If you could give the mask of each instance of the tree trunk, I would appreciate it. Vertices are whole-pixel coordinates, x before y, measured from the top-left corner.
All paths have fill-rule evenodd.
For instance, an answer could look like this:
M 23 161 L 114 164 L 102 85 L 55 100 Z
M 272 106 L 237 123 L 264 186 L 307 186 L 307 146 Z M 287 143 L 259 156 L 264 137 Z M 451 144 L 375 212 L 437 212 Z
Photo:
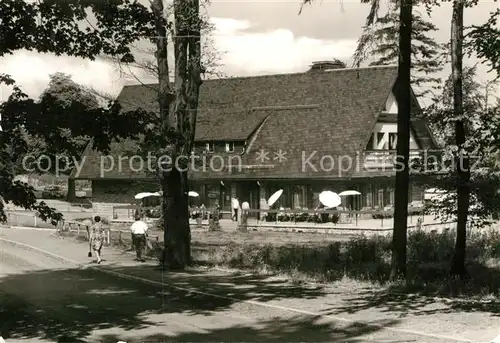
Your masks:
M 162 211 L 163 215 L 164 247 L 162 261 L 164 268 L 180 270 L 190 263 L 190 242 L 187 243 L 188 247 L 186 249 L 186 224 L 188 229 L 187 236 L 189 238 L 189 217 L 187 213 L 187 187 L 183 173 L 176 168 L 175 159 L 178 154 L 178 142 L 171 141 L 168 152 L 171 158 L 169 162 L 164 161 L 159 173 L 163 198 Z M 167 23 L 164 17 L 164 9 L 163 0 L 154 0 L 150 5 L 155 15 L 156 39 L 156 57 L 158 68 L 158 99 L 160 111 L 160 129 L 164 136 L 172 140 L 177 139 L 171 135 L 176 129 L 175 117 L 176 113 L 170 111 L 174 98 L 170 82 L 168 60 L 168 41 L 166 25 Z
M 464 278 L 468 276 L 465 265 L 466 233 L 470 191 L 469 186 L 470 175 L 469 164 L 469 157 L 464 148 L 464 144 L 466 141 L 466 126 L 464 122 L 462 78 L 463 50 L 463 20 L 464 4 L 463 0 L 455 0 L 453 4 L 453 9 L 451 29 L 452 64 L 453 98 L 454 114 L 456 118 L 455 127 L 455 138 L 458 151 L 456 162 L 457 182 L 457 232 L 455 250 L 451 265 L 450 274 Z
M 164 173 L 163 181 L 164 201 L 164 230 L 165 251 L 164 260 L 164 266 L 170 269 L 182 269 L 191 263 L 189 212 L 188 185 L 188 177 L 187 172 L 189 164 L 185 157 L 190 156 L 193 146 L 200 85 L 200 57 L 201 51 L 199 45 L 200 37 L 199 0 L 174 0 L 175 29 L 174 44 L 175 66 L 175 103 L 173 113 L 174 120 L 169 121 L 175 132 L 171 155 L 174 159 L 174 164 L 169 172 Z
M 408 201 L 409 185 L 409 146 L 411 103 L 410 68 L 411 68 L 411 47 L 412 13 L 413 5 L 412 0 L 401 0 L 400 12 L 399 51 L 398 80 L 396 94 L 398 106 L 397 154 L 398 168 L 396 172 L 395 191 L 394 226 L 393 233 L 392 250 L 391 273 L 390 277 L 392 280 L 406 277 L 406 256 L 407 234 Z
M 190 238 L 190 233 L 188 203 L 188 197 L 187 172 L 178 169 L 174 167 L 169 171 L 164 172 L 164 184 L 163 203 L 164 223 L 164 260 L 163 258 L 164 267 L 170 270 L 181 270 L 191 264 Z
M 67 199 L 68 202 L 74 202 L 76 199 L 76 187 L 75 180 L 73 179 L 68 179 Z

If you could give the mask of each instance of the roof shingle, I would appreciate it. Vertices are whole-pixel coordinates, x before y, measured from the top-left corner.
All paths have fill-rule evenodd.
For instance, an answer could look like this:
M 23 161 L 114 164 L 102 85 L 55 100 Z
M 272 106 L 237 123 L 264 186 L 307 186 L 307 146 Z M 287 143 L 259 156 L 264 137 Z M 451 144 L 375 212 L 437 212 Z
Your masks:
M 232 178 L 256 177 L 261 178 L 333 178 L 349 176 L 351 172 L 336 165 L 331 169 L 325 167 L 332 157 L 337 165 L 344 155 L 354 160 L 357 153 L 363 152 L 371 131 L 385 105 L 385 101 L 393 88 L 397 77 L 397 66 L 382 66 L 356 69 L 339 69 L 331 71 L 244 77 L 203 81 L 200 92 L 200 102 L 196 131 L 196 141 L 217 140 L 247 140 L 252 142 L 241 157 L 244 165 L 256 165 L 257 152 L 269 151 L 269 159 L 263 164 L 274 165 L 251 171 L 247 169 L 230 174 Z M 158 111 L 155 85 L 124 86 L 118 98 L 125 110 L 139 107 L 152 111 Z M 87 160 L 78 178 L 100 178 L 101 173 L 96 171 L 95 164 L 99 165 L 99 154 L 87 150 Z M 146 177 L 141 173 L 123 170 L 119 172 L 110 172 L 103 177 L 116 178 Z M 193 178 L 205 178 L 228 177 L 228 169 L 220 172 L 191 172 Z M 303 156 L 307 157 L 314 154 L 310 162 L 319 169 L 322 156 L 325 170 L 303 170 Z M 287 153 L 280 163 L 273 159 L 280 150 Z

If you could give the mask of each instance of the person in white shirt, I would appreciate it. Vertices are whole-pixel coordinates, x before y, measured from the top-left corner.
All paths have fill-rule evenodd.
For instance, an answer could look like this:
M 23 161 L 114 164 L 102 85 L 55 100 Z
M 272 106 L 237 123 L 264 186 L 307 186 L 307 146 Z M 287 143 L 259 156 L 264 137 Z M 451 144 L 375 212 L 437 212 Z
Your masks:
M 246 201 L 244 202 L 243 202 L 241 207 L 242 211 L 242 217 L 241 219 L 242 223 L 246 224 L 247 223 L 248 215 L 249 215 L 248 210 L 250 210 L 250 206 L 248 202 Z
M 135 218 L 135 222 L 131 226 L 131 231 L 133 238 L 133 244 L 135 248 L 136 252 L 136 260 L 143 262 L 145 261 L 142 256 L 142 253 L 145 247 L 146 243 L 146 238 L 148 227 L 146 223 L 142 221 L 140 216 L 136 214 Z
M 232 207 L 234 212 L 233 215 L 232 220 L 237 222 L 238 218 L 239 202 L 237 197 L 236 197 L 232 199 Z

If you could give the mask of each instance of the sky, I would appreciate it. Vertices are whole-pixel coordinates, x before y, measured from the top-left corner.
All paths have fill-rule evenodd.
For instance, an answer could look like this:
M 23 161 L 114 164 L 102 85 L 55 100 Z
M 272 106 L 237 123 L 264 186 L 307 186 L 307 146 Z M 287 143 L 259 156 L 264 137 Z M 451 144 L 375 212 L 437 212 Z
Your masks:
M 305 72 L 313 61 L 337 58 L 349 63 L 369 8 L 368 4 L 361 4 L 359 0 L 319 0 L 311 5 L 305 6 L 299 16 L 301 1 L 257 0 L 252 1 L 242 0 L 213 0 L 208 8 L 208 13 L 215 28 L 211 35 L 211 50 L 216 52 L 218 63 L 217 71 L 224 76 L 245 76 L 278 73 Z M 139 70 L 134 71 L 134 78 L 127 72 L 122 74 L 117 65 L 108 60 L 89 61 L 67 57 L 57 57 L 52 55 L 23 51 L 19 51 L 12 55 L 0 58 L 0 72 L 10 74 L 30 97 L 37 97 L 47 85 L 50 73 L 63 72 L 72 75 L 75 82 L 88 86 L 108 94 L 117 95 L 124 84 L 143 82 L 154 82 L 154 78 Z M 448 41 L 450 36 L 451 5 L 447 3 L 433 10 L 433 22 L 439 29 L 435 36 L 439 42 Z M 465 11 L 465 25 L 480 24 L 488 18 L 490 12 L 500 6 L 498 2 L 480 0 L 479 6 Z M 483 81 L 493 78 L 493 74 L 487 74 L 487 67 L 479 67 L 479 78 Z M 10 92 L 3 87 L 0 91 L 1 100 L 5 100 Z M 474 64 L 477 60 L 469 60 L 468 64 Z M 500 96 L 500 89 L 493 91 Z

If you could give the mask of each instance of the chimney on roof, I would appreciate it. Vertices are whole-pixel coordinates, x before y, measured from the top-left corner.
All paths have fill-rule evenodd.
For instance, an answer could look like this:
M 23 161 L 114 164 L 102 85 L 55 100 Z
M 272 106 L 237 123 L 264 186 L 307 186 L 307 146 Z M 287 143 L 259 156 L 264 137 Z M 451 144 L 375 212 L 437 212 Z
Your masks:
M 337 69 L 342 69 L 347 68 L 347 65 L 342 61 L 338 59 L 332 59 L 334 60 L 322 61 L 317 61 L 313 62 L 309 71 L 311 72 L 316 71 L 325 71 Z

